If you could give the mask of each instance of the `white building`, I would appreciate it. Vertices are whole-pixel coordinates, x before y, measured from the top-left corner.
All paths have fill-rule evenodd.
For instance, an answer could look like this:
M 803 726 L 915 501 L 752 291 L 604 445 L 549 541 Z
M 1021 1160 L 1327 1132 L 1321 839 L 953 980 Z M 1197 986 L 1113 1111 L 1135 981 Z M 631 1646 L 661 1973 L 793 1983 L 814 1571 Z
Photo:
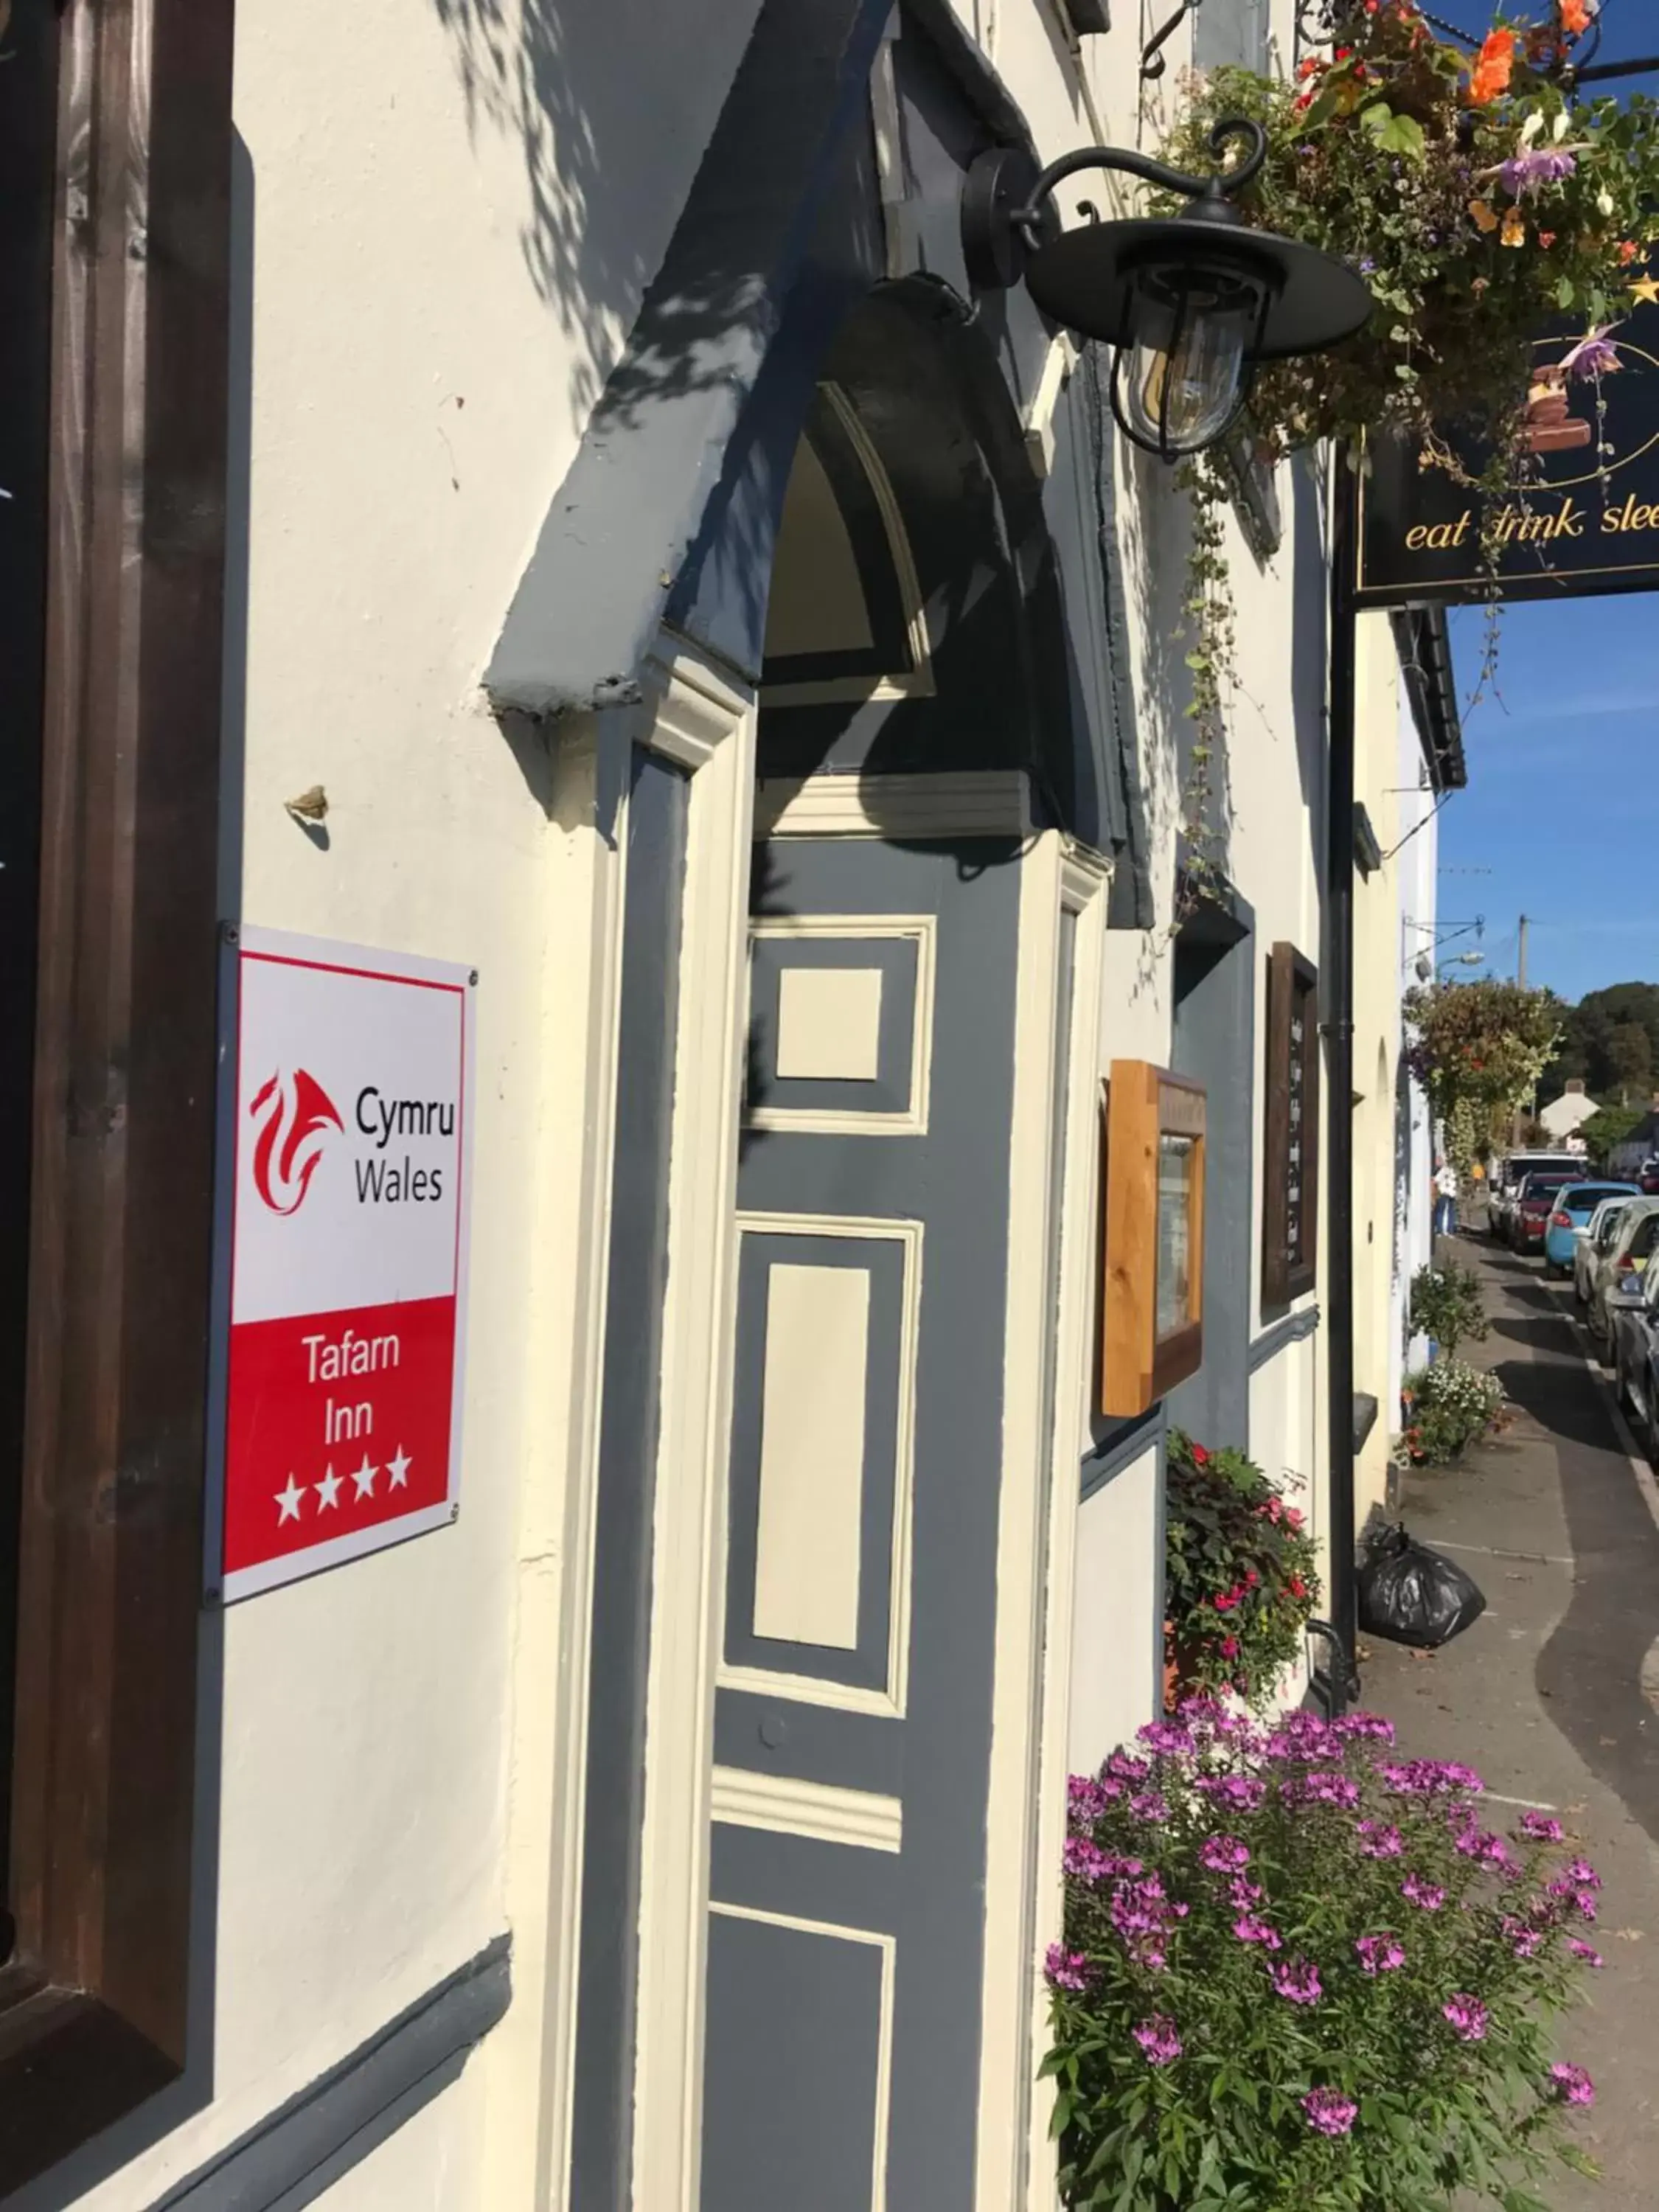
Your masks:
M 1231 540 L 1240 687 L 1198 900 L 1180 834 L 1194 783 L 1179 621 L 1188 521 L 1167 475 L 1114 432 L 1101 360 L 966 274 L 959 211 L 975 155 L 1158 140 L 1187 56 L 1290 65 L 1291 0 L 1211 0 L 1143 82 L 1137 20 L 1089 0 L 687 0 L 678 9 L 503 1 L 173 0 L 18 0 L 0 86 L 4 317 L 5 808 L 7 1214 L 0 1620 L 16 1620 L 0 2192 L 21 2212 L 758 2212 L 783 2203 L 984 2212 L 1052 2203 L 1039 1962 L 1057 1927 L 1064 1781 L 1153 1714 L 1160 1698 L 1164 1438 L 1173 1420 L 1299 1485 L 1329 1550 L 1322 1220 L 1315 1200 L 1324 951 L 1326 488 L 1316 465 L 1252 471 Z M 426 1104 L 466 1118 L 469 1282 L 456 1480 L 416 1537 L 237 1599 L 202 1537 L 223 1518 L 231 1211 L 248 1177 L 230 975 L 245 928 L 305 934 L 366 969 L 447 963 L 477 1080 Z M 1101 1413 L 1102 1081 L 1152 1068 L 1204 1115 L 1203 1261 L 1133 1413 Z M 1396 674 L 1380 624 L 1366 650 L 1370 757 L 1395 760 Z M 325 1510 L 332 1463 L 258 1503 L 276 1531 Z M 318 1193 L 343 1192 L 351 1126 L 316 1119 Z M 1393 1176 L 1395 1074 L 1386 1046 L 1367 1158 Z
M 1560 1142 L 1575 1136 L 1599 1109 L 1595 1100 L 1588 1097 L 1583 1079 L 1568 1079 L 1562 1094 L 1540 1109 L 1537 1118 L 1551 1139 Z

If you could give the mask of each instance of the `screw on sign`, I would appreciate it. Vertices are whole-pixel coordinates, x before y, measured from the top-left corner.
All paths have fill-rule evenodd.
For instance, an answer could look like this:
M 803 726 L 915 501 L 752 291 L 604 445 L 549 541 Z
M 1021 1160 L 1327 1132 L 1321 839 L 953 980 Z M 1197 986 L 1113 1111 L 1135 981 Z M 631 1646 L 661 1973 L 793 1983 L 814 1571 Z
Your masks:
M 474 1017 L 470 969 L 244 929 L 236 947 L 234 1128 L 234 1166 L 225 1481 L 209 1578 L 232 1601 L 447 1524 L 457 1514 Z

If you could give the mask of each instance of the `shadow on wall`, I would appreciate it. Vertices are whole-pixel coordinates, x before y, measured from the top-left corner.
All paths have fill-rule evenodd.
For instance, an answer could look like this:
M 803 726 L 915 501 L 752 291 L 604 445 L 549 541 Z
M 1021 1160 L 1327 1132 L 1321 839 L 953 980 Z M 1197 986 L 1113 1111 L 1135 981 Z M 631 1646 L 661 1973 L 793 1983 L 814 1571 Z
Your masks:
M 471 134 L 488 127 L 520 146 L 528 199 L 520 237 L 527 270 L 574 349 L 569 398 L 578 418 L 590 410 L 663 252 L 759 8 L 757 0 L 659 9 L 641 0 L 430 0 L 453 45 Z M 637 396 L 694 389 L 708 379 L 699 368 L 698 337 L 724 326 L 736 301 L 716 288 L 684 301 L 683 343 L 664 343 L 636 370 Z

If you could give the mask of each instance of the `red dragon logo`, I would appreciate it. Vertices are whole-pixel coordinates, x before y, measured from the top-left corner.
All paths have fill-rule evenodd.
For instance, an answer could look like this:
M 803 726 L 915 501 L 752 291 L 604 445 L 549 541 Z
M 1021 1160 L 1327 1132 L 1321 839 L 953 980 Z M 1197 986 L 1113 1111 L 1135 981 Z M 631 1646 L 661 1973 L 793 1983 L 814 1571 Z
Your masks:
M 252 1161 L 253 1179 L 260 1198 L 274 1212 L 286 1217 L 298 1211 L 328 1141 L 328 1130 L 343 1131 L 339 1114 L 322 1086 L 301 1067 L 289 1079 L 277 1072 L 258 1090 L 248 1110 L 259 1127 Z

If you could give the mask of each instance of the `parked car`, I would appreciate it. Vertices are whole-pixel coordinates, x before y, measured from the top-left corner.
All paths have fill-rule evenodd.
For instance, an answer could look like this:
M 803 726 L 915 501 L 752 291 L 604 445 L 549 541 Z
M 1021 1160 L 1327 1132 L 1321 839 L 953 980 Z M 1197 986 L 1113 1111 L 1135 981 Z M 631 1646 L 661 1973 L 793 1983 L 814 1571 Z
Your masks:
M 1562 1152 L 1516 1152 L 1493 1158 L 1488 1191 L 1488 1229 L 1493 1237 L 1503 1243 L 1510 1240 L 1511 1218 L 1521 1181 L 1529 1173 L 1559 1171 L 1563 1177 L 1585 1178 L 1586 1164 L 1582 1156 Z
M 1579 1239 L 1587 1234 L 1590 1220 L 1600 1204 L 1618 1197 L 1641 1194 L 1634 1183 L 1595 1182 L 1565 1184 L 1557 1193 L 1547 1218 L 1543 1243 L 1546 1274 L 1565 1275 L 1573 1272 L 1574 1259 Z
M 1548 1220 L 1559 1192 L 1582 1177 L 1582 1170 L 1571 1176 L 1553 1170 L 1546 1172 L 1530 1172 L 1522 1179 L 1510 1215 L 1508 1241 L 1512 1250 L 1522 1255 L 1542 1249 Z
M 1636 1172 L 1637 1180 L 1643 1194 L 1651 1195 L 1659 1194 L 1659 1158 L 1650 1158 L 1643 1162 Z
M 1577 1237 L 1572 1266 L 1575 1297 L 1580 1306 L 1589 1303 L 1595 1262 L 1610 1245 L 1628 1200 L 1616 1198 L 1604 1200 L 1595 1210 L 1586 1229 Z
M 1608 1247 L 1595 1263 L 1587 1318 L 1593 1334 L 1612 1348 L 1613 1314 L 1639 1301 L 1642 1291 L 1641 1279 L 1659 1233 L 1659 1198 L 1641 1197 L 1627 1201 L 1617 1230 Z
M 1628 1413 L 1650 1460 L 1659 1452 L 1659 1266 L 1644 1271 L 1639 1299 L 1620 1303 L 1613 1313 L 1614 1334 L 1612 1359 L 1619 1401 Z

